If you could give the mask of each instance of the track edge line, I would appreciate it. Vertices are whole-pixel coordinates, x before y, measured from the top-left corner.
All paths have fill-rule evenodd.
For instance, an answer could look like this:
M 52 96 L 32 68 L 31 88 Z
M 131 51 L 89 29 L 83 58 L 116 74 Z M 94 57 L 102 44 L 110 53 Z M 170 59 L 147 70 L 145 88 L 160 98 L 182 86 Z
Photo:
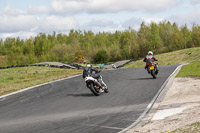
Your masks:
M 128 131 L 130 129 L 136 126 L 144 117 L 150 110 L 156 101 L 162 91 L 163 91 L 171 77 L 175 75 L 174 74 L 184 65 L 182 64 L 180 64 L 167 79 L 163 84 L 159 90 L 151 101 L 148 105 L 146 109 L 145 110 L 135 122 L 126 128 L 119 132 L 117 133 L 124 133 Z

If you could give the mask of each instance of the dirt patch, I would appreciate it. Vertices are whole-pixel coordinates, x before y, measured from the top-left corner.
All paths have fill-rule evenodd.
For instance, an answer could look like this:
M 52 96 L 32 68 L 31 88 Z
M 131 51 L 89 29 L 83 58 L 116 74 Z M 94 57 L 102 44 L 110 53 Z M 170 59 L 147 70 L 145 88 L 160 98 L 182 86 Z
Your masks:
M 200 79 L 188 78 L 175 78 L 173 83 L 172 85 L 168 91 L 164 99 L 161 103 L 160 106 L 162 106 L 177 103 L 200 102 Z
M 196 122 L 200 121 L 200 79 L 194 78 L 175 78 L 171 86 L 167 91 L 165 96 L 164 97 L 161 102 L 157 103 L 158 104 L 156 110 L 154 106 L 153 111 L 154 109 L 153 113 L 149 113 L 148 116 L 149 116 L 147 121 L 147 119 L 144 120 L 133 129 L 127 132 L 130 133 L 154 133 L 169 132 L 174 130 L 178 128 L 183 128 L 195 122 Z

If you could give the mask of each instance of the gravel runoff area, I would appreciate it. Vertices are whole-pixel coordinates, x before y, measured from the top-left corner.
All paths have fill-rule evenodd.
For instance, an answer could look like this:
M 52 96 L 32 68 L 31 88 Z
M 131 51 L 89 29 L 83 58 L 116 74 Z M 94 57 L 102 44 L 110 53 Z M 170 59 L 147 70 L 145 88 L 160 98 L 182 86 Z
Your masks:
M 172 77 L 164 89 L 161 93 L 153 106 L 151 110 L 142 120 L 137 126 L 130 130 L 126 132 L 129 133 L 153 133 L 170 132 L 178 128 L 185 128 L 189 125 L 196 122 L 200 122 L 200 79 L 198 78 L 176 78 Z

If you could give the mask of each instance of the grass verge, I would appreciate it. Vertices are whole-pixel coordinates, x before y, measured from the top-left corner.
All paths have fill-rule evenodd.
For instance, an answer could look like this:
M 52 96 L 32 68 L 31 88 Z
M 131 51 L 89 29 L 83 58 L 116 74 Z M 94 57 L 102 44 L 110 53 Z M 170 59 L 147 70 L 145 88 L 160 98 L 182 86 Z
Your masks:
M 177 75 L 176 77 L 189 77 L 200 78 L 200 60 L 196 61 L 195 61 L 187 65 L 184 65 L 180 71 Z
M 82 73 L 82 70 L 68 69 L 53 68 L 47 67 L 21 67 L 17 68 L 5 69 L 0 69 L 0 96 L 25 88 L 47 82 L 59 79 L 64 78 L 78 74 Z
M 195 47 L 197 48 L 192 48 L 176 51 L 162 54 L 156 55 L 154 56 L 158 58 L 158 61 L 157 61 L 159 65 L 166 65 L 181 64 L 190 63 L 194 61 L 200 60 L 200 47 Z M 138 61 L 130 63 L 124 66 L 124 68 L 140 67 L 144 67 L 145 66 L 145 62 L 144 64 L 143 60 L 138 60 Z

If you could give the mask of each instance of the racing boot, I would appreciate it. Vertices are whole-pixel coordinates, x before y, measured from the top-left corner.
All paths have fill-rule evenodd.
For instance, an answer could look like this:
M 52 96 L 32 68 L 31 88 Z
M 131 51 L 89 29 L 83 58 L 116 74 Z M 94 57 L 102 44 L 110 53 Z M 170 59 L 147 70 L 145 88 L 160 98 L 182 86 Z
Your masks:
M 155 73 L 157 75 L 159 71 L 159 69 L 157 67 Z
M 101 75 L 98 81 L 101 83 L 101 86 L 105 93 L 108 93 L 108 89 L 107 86 L 103 81 Z

